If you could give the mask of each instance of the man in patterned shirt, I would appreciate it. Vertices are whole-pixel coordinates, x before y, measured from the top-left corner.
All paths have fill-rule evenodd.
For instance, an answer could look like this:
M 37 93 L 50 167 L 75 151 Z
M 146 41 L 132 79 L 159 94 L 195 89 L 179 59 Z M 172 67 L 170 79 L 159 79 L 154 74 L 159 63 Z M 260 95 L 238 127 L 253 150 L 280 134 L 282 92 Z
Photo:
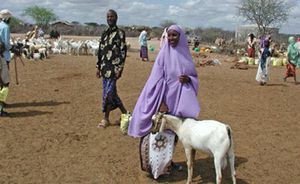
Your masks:
M 106 127 L 110 125 L 109 116 L 110 112 L 118 107 L 121 111 L 123 115 L 128 113 L 117 93 L 117 88 L 116 81 L 121 77 L 125 62 L 127 51 L 126 43 L 125 38 L 125 32 L 117 27 L 116 23 L 118 17 L 116 11 L 112 10 L 108 10 L 107 15 L 107 23 L 109 27 L 103 32 L 99 46 L 97 68 L 97 77 L 100 78 L 102 77 L 103 92 L 102 101 L 102 112 L 104 113 L 104 117 L 99 124 L 98 127 Z

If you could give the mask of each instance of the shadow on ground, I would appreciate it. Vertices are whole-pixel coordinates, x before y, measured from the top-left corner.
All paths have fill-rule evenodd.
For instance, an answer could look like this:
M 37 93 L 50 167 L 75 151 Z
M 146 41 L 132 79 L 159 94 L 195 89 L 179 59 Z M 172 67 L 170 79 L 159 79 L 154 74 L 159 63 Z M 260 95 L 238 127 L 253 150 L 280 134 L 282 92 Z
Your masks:
M 21 102 L 10 104 L 6 104 L 5 108 L 12 108 L 27 107 L 32 106 L 30 107 L 45 106 L 57 106 L 63 104 L 70 104 L 70 102 L 59 102 L 51 101 L 37 102 L 33 101 L 35 102 Z
M 193 183 L 215 183 L 216 175 L 215 176 L 214 162 L 212 157 L 210 157 L 203 159 L 195 160 L 194 164 Z M 158 183 L 169 183 L 182 181 L 186 181 L 187 177 L 187 169 L 185 161 L 180 163 L 183 167 L 183 171 L 172 171 L 170 175 L 162 176 L 160 176 L 157 180 Z M 226 184 L 228 183 L 232 183 L 230 168 L 228 164 L 224 171 L 223 169 L 222 172 L 223 176 L 222 183 Z M 237 170 L 239 165 L 248 162 L 248 159 L 241 157 L 237 157 L 236 155 L 235 160 L 235 169 Z M 236 179 L 237 183 L 242 184 L 249 184 L 249 183 L 237 177 Z M 150 174 L 149 177 L 151 177 Z
M 9 116 L 9 118 L 13 118 L 28 117 L 39 116 L 47 114 L 53 114 L 53 112 L 43 111 L 29 110 L 31 111 L 21 112 L 9 112 L 8 118 Z

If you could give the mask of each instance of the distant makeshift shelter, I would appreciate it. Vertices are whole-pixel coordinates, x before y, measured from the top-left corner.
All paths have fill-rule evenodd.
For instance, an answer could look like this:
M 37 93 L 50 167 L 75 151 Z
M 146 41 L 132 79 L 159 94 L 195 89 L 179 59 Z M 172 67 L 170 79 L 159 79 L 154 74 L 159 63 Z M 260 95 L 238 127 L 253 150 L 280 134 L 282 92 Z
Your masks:
M 74 24 L 67 21 L 57 21 L 50 24 L 50 30 L 54 30 L 57 31 L 62 35 L 67 35 L 71 32 L 72 32 L 75 25 Z

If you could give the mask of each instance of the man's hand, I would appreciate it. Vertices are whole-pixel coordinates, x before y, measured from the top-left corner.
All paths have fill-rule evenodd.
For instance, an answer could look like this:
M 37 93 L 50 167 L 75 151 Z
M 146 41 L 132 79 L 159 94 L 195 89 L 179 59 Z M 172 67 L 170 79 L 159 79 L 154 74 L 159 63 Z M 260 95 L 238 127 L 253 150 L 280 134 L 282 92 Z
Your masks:
M 184 84 L 185 83 L 186 83 L 190 82 L 190 78 L 186 75 L 182 75 L 179 77 L 179 81 Z
M 101 72 L 98 70 L 97 69 L 96 76 L 97 78 L 101 78 Z
M 123 71 L 118 71 L 120 72 L 116 72 L 115 76 L 117 80 L 118 79 L 121 78 L 122 72 Z

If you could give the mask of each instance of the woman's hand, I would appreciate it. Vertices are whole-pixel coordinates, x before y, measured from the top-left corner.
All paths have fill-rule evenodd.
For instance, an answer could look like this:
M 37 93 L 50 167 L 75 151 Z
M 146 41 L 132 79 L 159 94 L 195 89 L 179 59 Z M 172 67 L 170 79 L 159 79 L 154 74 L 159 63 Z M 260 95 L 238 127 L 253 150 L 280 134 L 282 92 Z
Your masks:
M 190 76 L 185 75 L 181 75 L 179 78 L 179 81 L 184 84 L 185 83 L 187 83 L 191 81 L 192 80 L 188 77 Z
M 168 112 L 169 110 L 167 106 L 163 101 L 160 106 L 159 111 L 160 112 L 165 113 L 163 112 Z

